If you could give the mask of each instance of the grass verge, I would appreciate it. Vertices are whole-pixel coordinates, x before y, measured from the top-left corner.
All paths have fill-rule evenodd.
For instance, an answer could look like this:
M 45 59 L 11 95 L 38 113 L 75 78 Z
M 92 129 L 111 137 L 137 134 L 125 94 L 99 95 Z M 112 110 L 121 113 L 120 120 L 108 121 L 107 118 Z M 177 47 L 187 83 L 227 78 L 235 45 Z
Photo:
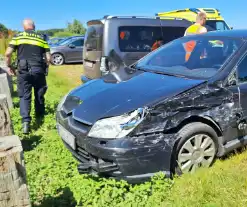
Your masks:
M 247 193 L 247 151 L 233 156 L 224 161 L 217 161 L 211 169 L 202 169 L 193 175 L 185 175 L 172 181 L 164 179 L 162 175 L 157 174 L 151 181 L 140 185 L 130 185 L 123 181 L 119 182 L 114 180 L 106 179 L 84 175 L 79 175 L 77 171 L 77 163 L 70 153 L 63 145 L 57 133 L 55 126 L 55 111 L 58 103 L 62 96 L 74 87 L 80 84 L 80 76 L 83 70 L 80 66 L 75 65 L 69 66 L 51 67 L 48 79 L 48 91 L 46 95 L 47 114 L 43 124 L 38 124 L 34 118 L 32 122 L 33 131 L 30 135 L 24 136 L 21 132 L 21 125 L 18 104 L 18 98 L 14 98 L 14 103 L 15 107 L 11 112 L 15 130 L 15 133 L 21 137 L 23 146 L 26 165 L 29 189 L 32 201 L 34 206 L 51 207 L 94 206 L 100 207 L 103 206 L 111 207 L 124 206 L 188 206 L 246 206 L 247 201 L 246 197 Z

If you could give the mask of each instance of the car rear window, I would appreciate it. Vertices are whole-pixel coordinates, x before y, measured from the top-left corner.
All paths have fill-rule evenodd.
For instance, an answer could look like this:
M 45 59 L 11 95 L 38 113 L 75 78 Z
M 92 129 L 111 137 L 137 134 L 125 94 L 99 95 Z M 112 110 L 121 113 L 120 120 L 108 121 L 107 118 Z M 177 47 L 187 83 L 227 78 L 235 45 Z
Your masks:
M 163 42 L 166 43 L 179 37 L 183 36 L 186 29 L 187 28 L 181 27 L 166 27 L 144 26 L 121 26 L 123 27 L 119 27 L 119 47 L 122 52 L 150 52 L 155 42 L 161 38 L 165 41 Z
M 99 24 L 97 25 L 93 25 L 88 27 L 85 37 L 85 42 L 84 46 L 86 47 L 88 51 L 102 51 L 103 32 L 103 25 Z

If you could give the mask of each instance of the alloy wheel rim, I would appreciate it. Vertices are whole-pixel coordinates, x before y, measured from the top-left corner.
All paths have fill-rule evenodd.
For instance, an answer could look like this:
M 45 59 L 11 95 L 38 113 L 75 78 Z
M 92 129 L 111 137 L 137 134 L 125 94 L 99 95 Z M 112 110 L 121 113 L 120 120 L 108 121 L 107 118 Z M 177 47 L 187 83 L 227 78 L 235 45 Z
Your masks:
M 53 59 L 52 60 L 55 65 L 59 65 L 62 64 L 63 60 L 63 57 L 61 55 L 57 54 L 55 55 L 53 55 Z
M 216 153 L 216 147 L 214 142 L 211 137 L 205 134 L 197 134 L 185 142 L 181 148 L 178 155 L 178 164 L 180 168 L 183 173 L 194 172 L 199 168 L 202 167 L 209 167 L 213 161 L 214 157 Z

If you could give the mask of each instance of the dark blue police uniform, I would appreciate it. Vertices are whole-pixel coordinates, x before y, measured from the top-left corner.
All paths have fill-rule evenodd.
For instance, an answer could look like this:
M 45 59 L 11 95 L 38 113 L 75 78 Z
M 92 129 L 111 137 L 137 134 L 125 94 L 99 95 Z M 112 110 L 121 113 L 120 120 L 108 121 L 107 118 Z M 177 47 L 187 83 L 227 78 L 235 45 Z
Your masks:
M 46 76 L 47 74 L 47 65 L 44 58 L 45 57 L 45 53 L 50 51 L 49 46 L 45 39 L 45 36 L 39 34 L 32 30 L 27 30 L 27 31 L 19 33 L 13 37 L 8 46 L 11 47 L 15 50 L 17 50 L 17 63 L 18 67 L 17 76 L 17 80 L 18 94 L 20 98 L 20 113 L 22 117 L 22 123 L 30 123 L 31 119 L 30 113 L 31 109 L 32 88 L 34 88 L 35 104 L 35 111 L 37 116 L 43 116 L 45 112 L 45 100 L 44 96 L 47 90 Z

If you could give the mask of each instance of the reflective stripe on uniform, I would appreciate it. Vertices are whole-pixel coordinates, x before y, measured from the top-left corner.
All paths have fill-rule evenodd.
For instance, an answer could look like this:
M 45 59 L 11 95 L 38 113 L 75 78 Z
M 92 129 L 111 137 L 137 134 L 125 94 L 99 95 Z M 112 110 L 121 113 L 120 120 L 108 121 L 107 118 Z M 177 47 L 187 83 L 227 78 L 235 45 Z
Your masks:
M 33 34 L 29 34 L 25 32 L 22 33 L 18 35 L 19 36 L 13 38 L 10 42 L 9 44 L 12 45 L 17 46 L 23 44 L 28 44 L 37 46 L 47 49 L 49 49 L 49 47 L 48 43 L 40 38 L 39 37 L 41 36 Z
M 22 36 L 13 38 L 15 40 L 24 39 L 28 39 L 38 41 L 44 44 L 46 44 L 46 41 L 42 40 L 42 39 L 29 36 Z
M 187 62 L 190 56 L 193 51 L 196 44 L 196 41 L 190 41 L 186 43 L 185 42 L 184 47 L 186 52 L 185 59 Z
M 45 44 L 36 40 L 29 39 L 25 38 L 22 38 L 14 41 L 17 43 L 14 45 L 18 45 L 16 46 L 23 44 L 28 44 L 38 46 L 44 48 L 49 48 L 48 44 Z

